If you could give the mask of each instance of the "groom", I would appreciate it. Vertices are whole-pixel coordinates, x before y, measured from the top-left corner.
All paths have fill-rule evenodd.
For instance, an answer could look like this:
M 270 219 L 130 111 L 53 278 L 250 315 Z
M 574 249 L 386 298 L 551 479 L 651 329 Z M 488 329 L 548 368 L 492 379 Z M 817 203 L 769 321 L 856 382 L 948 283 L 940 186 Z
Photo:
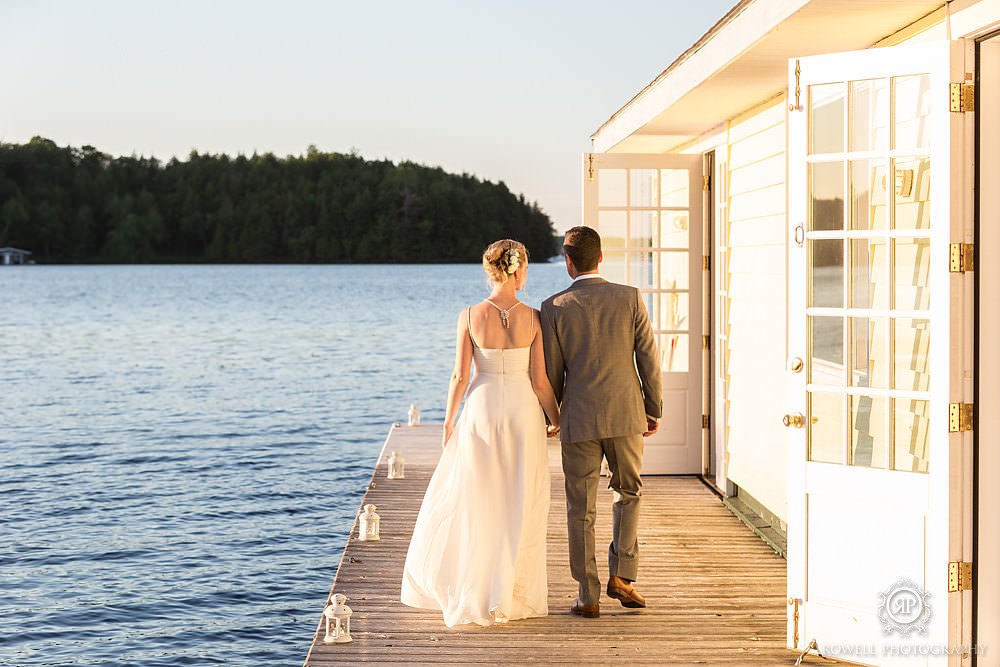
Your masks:
M 657 432 L 662 406 L 660 372 L 654 338 L 645 306 L 636 288 L 605 281 L 598 273 L 598 265 L 603 259 L 599 234 L 589 227 L 573 227 L 564 236 L 565 265 L 573 283 L 569 288 L 548 298 L 540 308 L 547 374 L 561 407 L 561 443 L 567 505 L 570 567 L 573 578 L 579 583 L 579 597 L 571 608 L 572 613 L 589 618 L 599 617 L 600 584 L 596 562 L 595 539 L 596 502 L 602 457 L 606 458 L 611 473 L 610 486 L 615 492 L 613 511 L 613 539 L 609 547 L 607 595 L 629 608 L 645 608 L 645 601 L 632 584 L 637 575 L 638 553 L 637 531 L 641 490 L 642 438 Z

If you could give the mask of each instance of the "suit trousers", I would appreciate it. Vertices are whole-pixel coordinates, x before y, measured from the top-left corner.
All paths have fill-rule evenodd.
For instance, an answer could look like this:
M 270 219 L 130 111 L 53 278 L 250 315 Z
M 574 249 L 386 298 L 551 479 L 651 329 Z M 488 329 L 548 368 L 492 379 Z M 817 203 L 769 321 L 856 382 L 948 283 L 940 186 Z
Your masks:
M 595 440 L 563 443 L 561 449 L 566 492 L 569 554 L 571 574 L 579 584 L 579 598 L 584 605 L 598 604 L 600 597 L 600 584 L 596 562 L 595 525 L 598 488 L 602 458 L 606 458 L 611 475 L 609 486 L 614 491 L 613 514 L 613 536 L 608 553 L 609 575 L 632 581 L 636 579 L 638 563 L 638 543 L 637 534 L 642 482 L 640 476 L 644 441 L 640 434 Z

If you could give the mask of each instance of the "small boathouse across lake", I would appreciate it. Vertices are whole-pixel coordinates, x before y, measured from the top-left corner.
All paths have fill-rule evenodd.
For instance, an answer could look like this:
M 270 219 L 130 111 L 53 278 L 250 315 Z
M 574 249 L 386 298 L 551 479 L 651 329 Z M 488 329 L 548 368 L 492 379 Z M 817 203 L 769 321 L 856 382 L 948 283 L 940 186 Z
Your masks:
M 2 247 L 0 250 L 0 265 L 18 265 L 30 263 L 31 252 L 11 247 Z

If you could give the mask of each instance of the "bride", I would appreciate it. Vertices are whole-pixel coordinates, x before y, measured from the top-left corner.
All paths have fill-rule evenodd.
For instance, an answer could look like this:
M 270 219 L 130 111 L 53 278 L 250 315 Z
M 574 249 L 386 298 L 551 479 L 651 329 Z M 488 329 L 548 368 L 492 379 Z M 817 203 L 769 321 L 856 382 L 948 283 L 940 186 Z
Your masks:
M 516 300 L 516 291 L 523 288 L 527 275 L 527 250 L 518 241 L 502 240 L 491 244 L 483 253 L 483 266 L 493 288 L 488 299 L 463 310 L 458 317 L 455 365 L 449 387 L 441 457 L 429 484 L 416 521 L 404 568 L 400 601 L 412 607 L 441 610 L 446 626 L 470 623 L 485 625 L 547 614 L 546 529 L 550 490 L 544 413 L 549 419 L 548 435 L 558 433 L 559 413 L 546 373 L 538 312 Z M 455 425 L 455 417 L 468 386 L 465 408 Z M 469 383 L 469 369 L 474 359 L 476 374 Z

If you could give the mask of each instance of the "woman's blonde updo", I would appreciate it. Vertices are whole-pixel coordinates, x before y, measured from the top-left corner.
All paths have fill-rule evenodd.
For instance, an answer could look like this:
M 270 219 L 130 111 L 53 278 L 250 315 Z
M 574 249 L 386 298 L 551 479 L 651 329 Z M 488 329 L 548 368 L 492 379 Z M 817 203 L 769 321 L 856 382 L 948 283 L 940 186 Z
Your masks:
M 483 253 L 482 261 L 484 270 L 491 283 L 496 284 L 502 284 L 512 277 L 519 267 L 527 264 L 528 258 L 528 253 L 525 245 L 517 241 L 509 239 L 503 239 L 490 244 Z

